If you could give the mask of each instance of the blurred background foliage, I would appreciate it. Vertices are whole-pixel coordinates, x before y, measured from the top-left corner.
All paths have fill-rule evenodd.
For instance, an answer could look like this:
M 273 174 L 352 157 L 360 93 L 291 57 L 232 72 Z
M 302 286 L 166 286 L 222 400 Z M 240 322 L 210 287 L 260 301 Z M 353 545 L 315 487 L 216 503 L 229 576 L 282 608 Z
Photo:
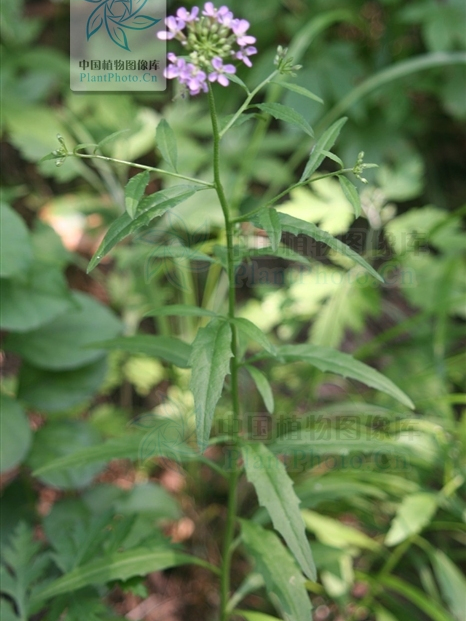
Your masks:
M 335 151 L 351 167 L 360 151 L 380 168 L 369 171 L 361 192 L 363 215 L 354 221 L 338 183 L 330 180 L 292 193 L 280 209 L 318 224 L 370 259 L 387 280 L 382 287 L 337 254 L 326 254 L 307 238 L 283 237 L 283 262 L 268 260 L 262 231 L 241 229 L 241 243 L 257 248 L 257 261 L 241 265 L 240 313 L 267 331 L 276 343 L 307 342 L 338 347 L 379 368 L 414 399 L 416 415 L 395 408 L 389 398 L 299 364 L 271 369 L 278 412 L 293 413 L 312 438 L 313 455 L 326 457 L 296 473 L 296 483 L 322 584 L 309 586 L 317 620 L 463 620 L 466 609 L 465 556 L 465 333 L 466 305 L 463 219 L 466 193 L 466 6 L 463 0 L 268 0 L 230 1 L 229 8 L 251 22 L 259 53 L 253 69 L 238 73 L 250 85 L 268 75 L 278 43 L 287 47 L 303 67 L 295 80 L 324 99 L 323 106 L 273 85 L 265 95 L 297 109 L 319 133 L 342 113 L 349 117 Z M 192 398 L 187 388 L 189 373 L 145 352 L 92 349 L 89 343 L 137 333 L 176 334 L 190 343 L 199 320 L 192 318 L 143 318 L 149 309 L 169 303 L 202 303 L 215 311 L 224 305 L 226 286 L 219 268 L 182 260 L 161 262 L 150 255 L 155 243 L 181 244 L 215 253 L 222 216 L 213 197 L 193 197 L 133 244 L 122 245 L 89 277 L 85 267 L 108 224 L 124 209 L 123 187 L 132 168 L 69 158 L 63 166 L 37 160 L 56 147 L 55 135 L 61 134 L 68 146 L 95 142 L 126 128 L 103 148 L 110 156 L 161 166 L 154 130 L 163 115 L 177 134 L 180 171 L 210 179 L 209 122 L 203 97 L 187 101 L 170 89 L 165 94 L 74 94 L 68 89 L 68 7 L 67 2 L 4 0 L 2 22 L 2 244 L 1 255 L 2 403 L 2 543 L 9 541 L 3 561 L 8 577 L 0 610 L 4 619 L 117 619 L 149 601 L 166 608 L 166 619 L 214 618 L 216 598 L 212 579 L 199 568 L 93 585 L 39 605 L 33 596 L 36 585 L 119 549 L 132 550 L 171 538 L 217 562 L 225 486 L 207 470 L 178 469 L 156 460 L 140 463 L 138 449 L 110 449 L 104 456 L 91 448 L 127 437 L 162 417 L 182 417 L 186 437 L 192 435 Z M 223 142 L 226 186 L 243 212 L 295 179 L 312 144 L 281 123 L 252 118 L 229 133 Z M 90 449 L 84 463 L 35 477 L 30 473 L 54 459 Z M 400 458 L 388 451 L 378 453 L 361 443 L 377 430 L 406 450 Z M 222 114 L 233 113 L 244 97 L 235 85 L 216 92 Z M 246 374 L 241 387 L 250 412 L 262 412 L 263 404 Z M 248 607 L 269 612 L 256 575 L 257 593 L 248 596 Z M 251 491 L 241 489 L 243 510 L 249 511 Z M 217 427 L 221 431 L 227 403 L 219 408 Z M 236 586 L 246 567 L 238 560 Z M 327 159 L 321 169 L 334 171 L 335 163 Z M 139 618 L 156 619 L 142 606 Z M 161 179 L 152 180 L 151 192 L 161 188 Z M 352 426 L 343 436 L 338 422 Z M 145 411 L 150 418 L 131 425 Z

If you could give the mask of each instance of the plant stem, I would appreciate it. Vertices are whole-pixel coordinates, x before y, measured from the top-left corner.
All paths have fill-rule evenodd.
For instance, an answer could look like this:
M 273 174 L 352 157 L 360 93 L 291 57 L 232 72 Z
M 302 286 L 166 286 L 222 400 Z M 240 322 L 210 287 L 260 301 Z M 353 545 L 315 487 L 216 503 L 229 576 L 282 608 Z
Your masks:
M 235 316 L 235 304 L 236 300 L 234 250 L 234 224 L 230 217 L 228 202 L 221 182 L 220 169 L 220 136 L 214 96 L 211 88 L 209 88 L 209 105 L 212 123 L 214 148 L 213 158 L 214 184 L 224 216 L 227 241 L 228 282 L 229 286 L 228 295 L 228 315 L 232 320 Z M 229 491 L 226 529 L 224 538 L 223 557 L 221 571 L 221 604 L 220 617 L 221 621 L 228 621 L 229 617 L 228 604 L 230 588 L 230 575 L 233 550 L 232 545 L 234 534 L 237 506 L 237 487 L 239 476 L 239 471 L 235 460 L 233 460 L 229 479 Z M 231 380 L 231 394 L 233 410 L 233 433 L 236 438 L 238 432 L 240 413 L 238 382 L 237 339 L 236 326 L 231 325 L 232 335 L 231 347 L 232 355 L 230 366 Z
M 74 152 L 67 153 L 66 156 L 73 156 L 84 159 L 94 159 L 127 165 L 131 167 L 158 173 L 185 180 L 208 187 L 214 188 L 215 184 L 187 176 L 157 168 L 111 157 L 101 155 L 80 153 L 76 148 Z
M 345 168 L 334 172 L 324 174 L 318 177 L 298 182 L 290 186 L 259 207 L 243 215 L 237 217 L 232 220 L 233 223 L 247 221 L 256 214 L 272 205 L 295 189 L 323 179 L 340 175 L 349 172 L 353 172 L 353 168 Z

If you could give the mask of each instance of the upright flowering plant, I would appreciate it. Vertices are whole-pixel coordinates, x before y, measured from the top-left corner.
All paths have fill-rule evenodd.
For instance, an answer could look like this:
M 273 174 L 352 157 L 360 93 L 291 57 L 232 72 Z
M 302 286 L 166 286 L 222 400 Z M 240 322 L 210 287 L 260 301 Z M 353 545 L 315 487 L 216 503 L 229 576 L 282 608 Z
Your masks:
M 152 454 L 159 456 L 200 461 L 228 479 L 229 488 L 222 560 L 220 568 L 172 550 L 161 568 L 188 562 L 195 562 L 209 568 L 218 576 L 220 593 L 218 619 L 226 621 L 234 614 L 253 620 L 258 616 L 236 608 L 246 594 L 264 585 L 283 620 L 307 621 L 311 619 L 310 583 L 318 578 L 293 483 L 278 453 L 289 459 L 310 451 L 311 439 L 303 429 L 297 447 L 285 432 L 268 446 L 249 437 L 243 419 L 247 404 L 242 403 L 238 380 L 239 372 L 250 375 L 270 415 L 274 413 L 273 391 L 260 366 L 264 359 L 281 363 L 301 361 L 322 371 L 343 375 L 386 393 L 409 408 L 413 407 L 411 400 L 388 379 L 373 369 L 348 355 L 329 348 L 308 344 L 275 344 L 253 323 L 237 316 L 235 276 L 239 260 L 248 260 L 252 251 L 239 245 L 237 240 L 240 223 L 264 230 L 269 239 L 268 254 L 281 256 L 281 232 L 306 235 L 351 259 L 375 279 L 383 280 L 370 264 L 347 245 L 313 224 L 278 211 L 276 206 L 293 189 L 315 183 L 326 177 L 336 177 L 356 214 L 360 212 L 358 192 L 346 174 L 351 174 L 363 181 L 364 161 L 361 153 L 354 167 L 344 168 L 338 157 L 331 152 L 346 119 L 339 119 L 315 137 L 313 129 L 297 111 L 277 101 L 277 94 L 289 89 L 311 100 L 320 99 L 307 89 L 290 81 L 299 69 L 283 48 L 278 47 L 274 68 L 268 77 L 251 90 L 236 75 L 236 62 L 251 66 L 251 58 L 257 51 L 246 20 L 235 18 L 226 5 L 218 8 L 208 1 L 203 8 L 180 9 L 166 20 L 167 29 L 158 36 L 181 43 L 184 55 L 168 54 L 167 78 L 175 80 L 192 96 L 207 94 L 212 130 L 212 158 L 213 178 L 208 181 L 178 173 L 176 135 L 164 119 L 159 123 L 156 134 L 157 146 L 170 166 L 170 171 L 99 155 L 99 145 L 78 145 L 71 153 L 60 137 L 60 147 L 47 157 L 62 165 L 67 157 L 94 158 L 132 166 L 144 171 L 130 179 L 125 189 L 126 211 L 112 224 L 89 265 L 91 271 L 121 239 L 149 226 L 178 204 L 199 192 L 214 190 L 223 212 L 226 246 L 208 256 L 196 251 L 196 257 L 215 264 L 227 273 L 228 291 L 224 314 L 193 305 L 176 305 L 154 310 L 151 315 L 199 316 L 207 324 L 199 328 L 193 342 L 189 344 L 172 337 L 151 336 L 150 350 L 164 360 L 182 367 L 191 367 L 191 390 L 193 394 L 197 450 L 182 445 L 178 436 L 175 445 L 167 447 L 166 437 L 152 446 Z M 226 133 L 234 130 L 246 110 L 253 110 L 262 120 L 265 115 L 296 127 L 312 145 L 307 162 L 298 181 L 274 194 L 264 197 L 256 208 L 246 213 L 237 212 L 239 202 L 226 193 L 221 174 L 221 142 Z M 255 488 L 260 505 L 265 508 L 274 529 L 265 529 L 255 521 L 238 518 L 237 490 L 243 473 Z M 246 92 L 245 100 L 234 114 L 220 123 L 215 102 L 214 83 L 228 88 L 232 79 Z M 248 579 L 235 594 L 231 594 L 230 577 L 233 555 L 246 552 L 254 560 L 260 579 Z M 224 392 L 231 404 L 230 431 L 217 438 L 210 438 L 217 405 Z M 185 182 L 144 196 L 151 174 L 176 178 Z M 203 453 L 210 444 L 221 444 L 225 448 L 222 459 L 212 461 Z M 334 173 L 315 174 L 326 157 L 340 164 L 341 168 Z M 238 346 L 240 334 L 243 340 L 254 341 L 263 351 L 251 356 Z M 166 246 L 152 256 L 189 256 L 182 248 Z M 275 95 L 259 102 L 254 101 L 273 81 Z M 137 341 L 127 336 L 128 344 L 133 352 Z M 250 156 L 251 145 L 245 145 L 245 153 Z M 120 339 L 117 347 L 126 348 Z

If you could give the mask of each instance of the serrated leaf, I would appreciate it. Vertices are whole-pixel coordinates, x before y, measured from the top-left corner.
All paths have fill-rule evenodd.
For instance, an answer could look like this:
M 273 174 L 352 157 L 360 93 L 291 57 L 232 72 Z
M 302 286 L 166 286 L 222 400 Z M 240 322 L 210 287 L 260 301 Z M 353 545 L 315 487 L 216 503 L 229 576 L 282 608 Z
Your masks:
M 125 187 L 125 202 L 126 210 L 131 219 L 135 217 L 136 210 L 145 192 L 145 190 L 149 182 L 150 176 L 148 171 L 145 171 L 136 175 L 129 180 Z
M 116 580 L 127 580 L 134 576 L 143 576 L 153 572 L 185 564 L 203 564 L 200 560 L 195 557 L 178 552 L 169 548 L 149 550 L 145 548 L 141 548 L 113 554 L 87 564 L 72 571 L 47 586 L 36 594 L 36 598 L 41 600 L 53 598 L 65 593 L 69 593 L 90 585 L 104 584 Z
M 437 549 L 431 554 L 434 571 L 442 593 L 443 597 L 457 621 L 463 621 L 466 608 L 466 581 L 461 571 L 446 555 L 443 551 Z
M 385 538 L 385 545 L 390 546 L 396 545 L 400 543 L 410 536 L 419 533 L 432 519 L 437 509 L 438 502 L 437 498 L 434 494 L 426 493 L 417 493 L 405 497 L 398 509 L 395 517 L 391 524 L 390 529 Z
M 361 214 L 361 203 L 359 194 L 357 189 L 347 178 L 343 176 L 338 177 L 343 193 L 352 206 L 354 210 L 355 216 L 357 219 Z
M 174 171 L 177 171 L 177 146 L 176 137 L 173 130 L 165 119 L 162 119 L 157 126 L 156 131 L 156 144 L 166 162 L 170 164 Z
M 143 354 L 150 357 L 159 358 L 182 368 L 186 368 L 190 365 L 188 363 L 191 353 L 191 346 L 177 338 L 167 336 L 143 334 L 132 336 L 122 337 L 100 342 L 93 343 L 88 347 L 107 350 L 119 350 L 134 354 Z
M 293 217 L 283 213 L 279 213 L 279 217 L 283 231 L 289 232 L 294 235 L 305 234 L 320 242 L 327 244 L 331 249 L 344 255 L 351 259 L 356 263 L 360 265 L 376 279 L 383 282 L 383 278 L 356 252 L 348 246 L 327 232 L 321 229 L 314 224 Z
M 274 208 L 267 208 L 258 213 L 255 219 L 259 227 L 265 230 L 271 242 L 271 247 L 274 252 L 278 249 L 281 239 L 282 229 L 278 213 Z
M 286 471 L 284 466 L 268 449 L 263 443 L 245 445 L 242 450 L 247 479 L 254 485 L 260 505 L 266 508 L 272 520 L 275 529 L 281 534 L 306 576 L 312 580 L 316 580 L 316 571 L 309 543 L 305 534 L 305 528 L 299 507 L 300 502 L 293 488 L 293 484 Z
M 267 591 L 276 600 L 285 618 L 294 621 L 310 621 L 312 614 L 312 606 L 304 585 L 304 579 L 294 560 L 275 534 L 250 521 L 240 520 L 243 540 L 245 544 L 256 563 L 257 569 L 265 580 Z
M 356 380 L 391 396 L 407 407 L 414 409 L 414 405 L 409 397 L 402 391 L 389 379 L 374 369 L 357 360 L 350 355 L 328 347 L 306 344 L 286 345 L 277 349 L 276 356 L 288 361 L 299 361 L 309 363 L 324 372 L 330 372 Z
M 300 180 L 301 182 L 311 177 L 311 176 L 317 169 L 326 157 L 323 151 L 329 151 L 334 145 L 343 126 L 346 122 L 347 118 L 343 117 L 330 126 L 317 141 L 312 150 L 310 156 Z
M 272 390 L 270 384 L 267 379 L 265 375 L 258 369 L 249 365 L 244 365 L 250 374 L 260 394 L 269 413 L 273 415 L 274 407 L 274 399 Z
M 116 221 L 112 223 L 98 249 L 90 261 L 87 272 L 90 272 L 115 245 L 124 238 L 150 223 L 154 219 L 161 216 L 168 210 L 186 200 L 205 187 L 192 185 L 178 185 L 160 191 L 143 199 L 139 205 L 134 220 L 126 213 L 119 217 Z
M 277 103 L 263 103 L 261 104 L 255 104 L 255 106 L 274 117 L 274 118 L 291 124 L 299 128 L 313 138 L 314 133 L 312 128 L 302 115 L 297 112 L 291 107 Z
M 261 329 L 248 319 L 241 318 L 228 319 L 233 324 L 248 337 L 256 342 L 260 345 L 267 351 L 272 354 L 275 354 L 275 348 L 269 341 L 267 336 L 263 333 Z
M 195 316 L 216 317 L 219 315 L 212 311 L 191 305 L 178 304 L 176 305 L 170 305 L 154 309 L 145 314 L 146 318 L 148 316 Z
M 232 356 L 231 347 L 232 332 L 229 323 L 214 318 L 206 327 L 200 329 L 192 345 L 192 352 L 189 363 L 192 369 L 190 388 L 194 396 L 197 440 L 202 453 L 208 442 L 216 405 L 221 396 L 225 378 L 229 372 L 230 360 Z
M 288 90 L 295 92 L 304 96 L 319 103 L 323 104 L 325 102 L 321 98 L 306 88 L 299 85 L 293 83 L 277 81 L 273 81 L 272 84 L 277 84 L 282 87 Z

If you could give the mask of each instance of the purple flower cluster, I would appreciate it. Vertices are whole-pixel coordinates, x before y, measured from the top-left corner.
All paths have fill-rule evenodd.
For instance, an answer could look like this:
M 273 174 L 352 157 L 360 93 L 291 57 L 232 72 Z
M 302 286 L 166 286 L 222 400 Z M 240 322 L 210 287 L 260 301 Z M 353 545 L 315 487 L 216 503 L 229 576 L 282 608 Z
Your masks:
M 208 90 L 208 82 L 216 82 L 225 87 L 229 84 L 228 75 L 236 74 L 236 66 L 224 61 L 233 59 L 242 61 L 249 67 L 253 66 L 250 57 L 258 51 L 254 46 L 256 38 L 247 34 L 250 25 L 247 20 L 236 18 L 226 5 L 216 8 L 212 2 L 206 2 L 202 11 L 196 6 L 190 11 L 183 7 L 177 10 L 176 16 L 170 16 L 164 21 L 168 30 L 157 33 L 158 38 L 164 40 L 176 39 L 181 42 L 187 53 L 186 57 L 178 57 L 171 52 L 167 56 L 169 63 L 164 74 L 167 79 L 176 79 L 187 88 L 192 96 Z

